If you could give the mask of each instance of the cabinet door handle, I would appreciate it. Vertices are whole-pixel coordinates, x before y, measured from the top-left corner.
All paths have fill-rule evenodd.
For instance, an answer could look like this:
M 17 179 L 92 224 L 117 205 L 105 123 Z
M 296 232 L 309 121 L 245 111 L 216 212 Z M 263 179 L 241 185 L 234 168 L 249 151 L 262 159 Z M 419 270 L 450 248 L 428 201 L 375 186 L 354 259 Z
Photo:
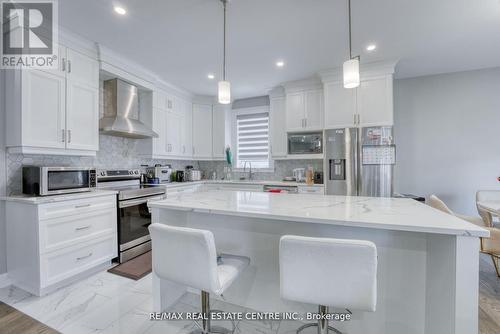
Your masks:
M 76 231 L 79 231 L 88 229 L 92 226 L 90 225 L 86 225 L 88 226 L 84 226 L 75 228 Z
M 75 208 L 79 208 L 90 207 L 91 205 L 89 202 L 88 204 L 76 205 L 75 204 Z
M 361 122 L 360 117 L 360 114 L 357 114 L 357 118 L 358 126 Z
M 78 261 L 91 257 L 93 254 L 93 252 L 88 253 L 90 254 L 81 257 L 77 257 L 76 260 L 77 261 Z
M 72 142 L 71 141 L 71 130 L 68 130 L 68 143 Z
M 307 118 L 305 118 L 304 121 L 305 126 L 303 127 L 307 127 Z
M 71 62 L 72 61 L 68 60 L 68 73 L 71 73 Z
M 61 65 L 63 73 L 65 70 L 66 72 L 66 59 L 64 58 L 62 58 L 62 62 Z
M 65 130 L 64 129 L 60 130 L 62 131 L 62 142 L 65 142 Z
M 353 114 L 353 124 L 356 125 L 357 123 L 357 119 L 356 114 Z

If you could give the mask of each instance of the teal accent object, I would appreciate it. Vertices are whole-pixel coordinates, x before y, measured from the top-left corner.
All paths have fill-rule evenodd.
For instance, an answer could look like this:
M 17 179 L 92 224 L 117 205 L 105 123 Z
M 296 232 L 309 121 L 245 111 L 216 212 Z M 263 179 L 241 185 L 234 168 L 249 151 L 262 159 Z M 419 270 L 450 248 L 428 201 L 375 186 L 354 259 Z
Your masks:
M 227 146 L 225 151 L 226 153 L 226 160 L 229 165 L 232 165 L 232 154 L 229 146 Z

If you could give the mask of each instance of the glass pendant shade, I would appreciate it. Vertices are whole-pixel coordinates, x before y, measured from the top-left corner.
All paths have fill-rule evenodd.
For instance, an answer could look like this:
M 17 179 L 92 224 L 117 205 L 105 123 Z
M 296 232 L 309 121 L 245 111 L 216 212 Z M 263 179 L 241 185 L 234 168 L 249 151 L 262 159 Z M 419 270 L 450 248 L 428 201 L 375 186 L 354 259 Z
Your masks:
M 218 100 L 220 104 L 230 104 L 231 100 L 230 82 L 228 81 L 219 81 L 218 86 Z
M 344 88 L 355 88 L 359 86 L 360 84 L 359 58 L 354 58 L 344 62 L 343 67 L 343 78 Z

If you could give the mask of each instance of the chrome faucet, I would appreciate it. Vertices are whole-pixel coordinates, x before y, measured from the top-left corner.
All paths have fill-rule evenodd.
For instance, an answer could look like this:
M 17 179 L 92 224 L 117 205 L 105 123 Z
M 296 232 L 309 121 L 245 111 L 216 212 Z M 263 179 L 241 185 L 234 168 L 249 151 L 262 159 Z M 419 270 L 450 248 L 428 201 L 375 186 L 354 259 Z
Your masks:
M 246 172 L 246 170 L 247 162 L 249 165 L 249 167 L 248 180 L 252 180 L 252 166 L 250 161 L 245 161 L 244 164 L 244 172 Z

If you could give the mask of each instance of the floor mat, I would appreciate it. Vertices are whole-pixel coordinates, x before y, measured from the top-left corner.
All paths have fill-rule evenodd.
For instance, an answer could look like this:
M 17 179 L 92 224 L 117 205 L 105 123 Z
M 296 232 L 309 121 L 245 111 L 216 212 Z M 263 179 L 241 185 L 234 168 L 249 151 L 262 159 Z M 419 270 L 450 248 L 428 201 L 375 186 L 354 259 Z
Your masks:
M 136 280 L 138 280 L 152 272 L 152 255 L 150 251 L 123 263 L 118 265 L 108 270 L 108 272 L 125 277 Z

